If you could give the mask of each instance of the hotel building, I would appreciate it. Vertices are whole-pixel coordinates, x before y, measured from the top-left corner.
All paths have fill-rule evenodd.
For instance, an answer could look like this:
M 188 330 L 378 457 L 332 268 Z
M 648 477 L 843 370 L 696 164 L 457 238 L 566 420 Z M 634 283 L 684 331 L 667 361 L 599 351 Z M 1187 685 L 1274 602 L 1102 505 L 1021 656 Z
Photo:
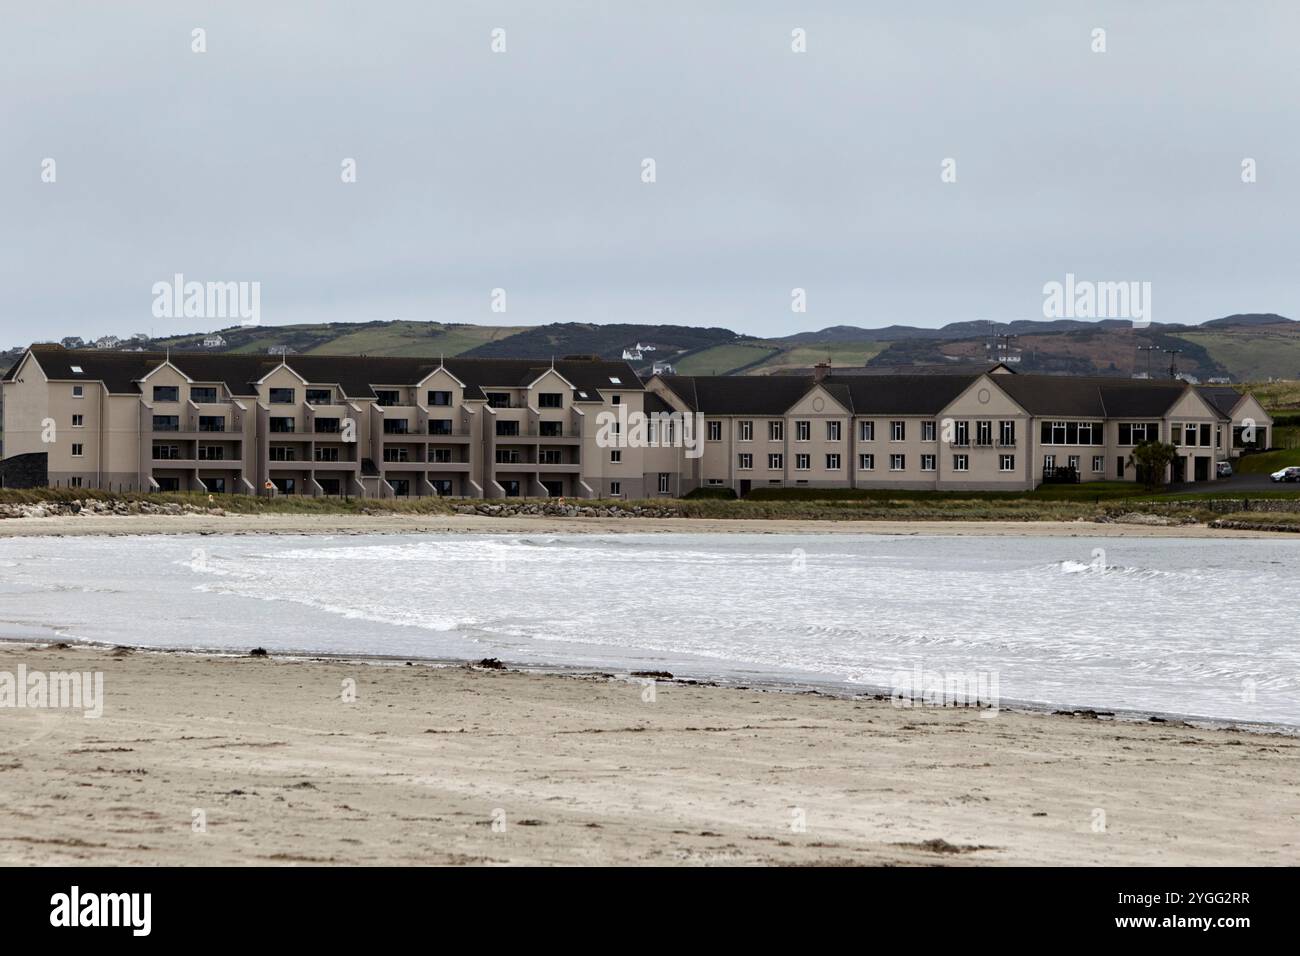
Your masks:
M 637 498 L 683 495 L 697 488 L 821 487 L 1024 491 L 1045 481 L 1138 480 L 1129 458 L 1135 445 L 1155 437 L 1179 448 L 1167 479 L 1213 482 L 1219 462 L 1238 456 L 1247 446 L 1268 447 L 1272 421 L 1254 397 L 1227 387 L 1199 387 L 1180 382 L 1017 374 L 1004 366 L 975 371 L 944 369 L 932 374 L 833 374 L 823 367 L 808 375 L 737 377 L 656 376 L 644 384 L 626 362 L 572 357 L 560 361 L 373 357 L 122 352 L 34 344 L 2 378 L 5 443 L 0 479 L 6 487 L 57 486 L 124 490 L 403 497 L 407 496 Z M 602 420 L 632 421 L 643 414 L 650 416 L 649 444 L 601 427 Z

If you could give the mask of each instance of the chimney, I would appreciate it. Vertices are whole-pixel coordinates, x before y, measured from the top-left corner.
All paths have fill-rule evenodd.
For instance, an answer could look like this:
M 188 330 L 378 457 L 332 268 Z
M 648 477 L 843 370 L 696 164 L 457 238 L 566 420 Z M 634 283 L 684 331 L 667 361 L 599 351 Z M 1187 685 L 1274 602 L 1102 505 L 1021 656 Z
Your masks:
M 828 362 L 819 362 L 814 367 L 814 381 L 818 383 L 822 382 L 829 374 L 831 370 L 831 364 Z

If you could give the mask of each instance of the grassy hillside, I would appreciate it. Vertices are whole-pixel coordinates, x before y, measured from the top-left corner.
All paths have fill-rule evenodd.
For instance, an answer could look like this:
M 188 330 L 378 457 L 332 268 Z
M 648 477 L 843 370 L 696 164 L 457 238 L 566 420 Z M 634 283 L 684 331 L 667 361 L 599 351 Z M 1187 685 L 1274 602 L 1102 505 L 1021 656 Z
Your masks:
M 809 368 L 820 362 L 828 361 L 835 367 L 863 367 L 889 345 L 884 342 L 862 341 L 858 342 L 828 342 L 797 345 L 779 352 L 752 369 L 748 370 L 748 374 L 772 374 L 784 369 Z
M 1179 337 L 1201 347 L 1238 380 L 1264 380 L 1270 378 L 1300 379 L 1300 330 L 1285 326 L 1257 326 L 1236 330 L 1180 333 Z
M 715 346 L 695 352 L 674 361 L 676 373 L 684 375 L 722 375 L 767 359 L 781 353 L 776 347 L 757 342 L 745 342 Z

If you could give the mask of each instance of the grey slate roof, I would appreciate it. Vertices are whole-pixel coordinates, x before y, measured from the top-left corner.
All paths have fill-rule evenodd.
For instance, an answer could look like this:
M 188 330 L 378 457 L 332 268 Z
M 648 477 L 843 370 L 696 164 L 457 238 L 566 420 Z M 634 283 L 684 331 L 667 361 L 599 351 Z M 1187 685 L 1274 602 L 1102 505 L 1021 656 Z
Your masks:
M 348 398 L 374 398 L 373 386 L 416 385 L 439 366 L 438 358 L 289 355 L 284 363 L 312 384 L 339 386 Z M 158 352 L 120 352 L 104 350 L 68 350 L 58 345 L 33 345 L 31 351 L 49 379 L 103 381 L 111 393 L 130 394 L 139 392 L 137 381 L 165 362 L 168 355 Z M 197 383 L 222 382 L 233 395 L 252 395 L 254 384 L 280 365 L 280 358 L 247 354 L 173 351 L 170 362 Z M 551 368 L 550 359 L 476 359 L 451 357 L 442 363 L 446 370 L 467 385 L 466 397 L 483 398 L 483 389 L 524 387 Z M 597 393 L 601 390 L 641 391 L 645 387 L 627 362 L 619 361 L 556 360 L 553 368 L 577 388 Z M 11 380 L 18 363 L 5 374 L 5 380 Z M 75 373 L 72 366 L 80 366 L 82 374 Z

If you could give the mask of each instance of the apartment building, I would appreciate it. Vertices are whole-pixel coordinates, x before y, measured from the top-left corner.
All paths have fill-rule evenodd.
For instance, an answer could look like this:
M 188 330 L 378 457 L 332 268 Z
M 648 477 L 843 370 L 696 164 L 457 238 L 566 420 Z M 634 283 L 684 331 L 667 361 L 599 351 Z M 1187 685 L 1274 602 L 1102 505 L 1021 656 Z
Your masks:
M 1018 374 L 1005 366 L 962 372 L 840 375 L 821 367 L 812 374 L 768 377 L 656 376 L 644 385 L 626 362 L 571 357 L 558 361 L 120 352 L 33 345 L 1 381 L 6 444 L 0 477 L 7 486 L 52 485 L 109 489 L 396 497 L 435 495 L 483 498 L 563 496 L 636 498 L 683 495 L 698 487 L 726 487 L 742 495 L 760 487 L 832 487 L 961 490 L 1030 490 L 1045 481 L 1139 480 L 1129 456 L 1141 441 L 1160 438 L 1179 449 L 1167 480 L 1214 481 L 1218 462 L 1269 444 L 1273 421 L 1253 397 L 1230 388 L 1165 381 Z M 641 437 L 622 429 L 639 418 L 651 419 Z
M 110 489 L 394 497 L 441 495 L 489 498 L 521 496 L 642 497 L 647 492 L 640 454 L 598 447 L 596 419 L 602 411 L 643 411 L 644 386 L 627 363 L 578 358 L 558 361 L 259 355 L 68 350 L 56 345 L 33 345 L 3 378 L 6 482 Z
M 838 375 L 819 368 L 813 375 L 763 378 L 655 376 L 646 387 L 672 409 L 704 417 L 704 453 L 686 463 L 681 488 L 724 487 L 743 495 L 758 487 L 834 487 L 951 490 L 1027 490 L 1047 481 L 1139 480 L 1130 459 L 1134 446 L 1152 438 L 1173 443 L 1179 451 L 1165 478 L 1176 481 L 1214 481 L 1218 462 L 1239 456 L 1246 446 L 1267 447 L 1273 421 L 1254 398 L 1229 388 L 1198 387 L 1182 382 L 1018 374 L 1000 364 L 980 372 L 924 374 Z

